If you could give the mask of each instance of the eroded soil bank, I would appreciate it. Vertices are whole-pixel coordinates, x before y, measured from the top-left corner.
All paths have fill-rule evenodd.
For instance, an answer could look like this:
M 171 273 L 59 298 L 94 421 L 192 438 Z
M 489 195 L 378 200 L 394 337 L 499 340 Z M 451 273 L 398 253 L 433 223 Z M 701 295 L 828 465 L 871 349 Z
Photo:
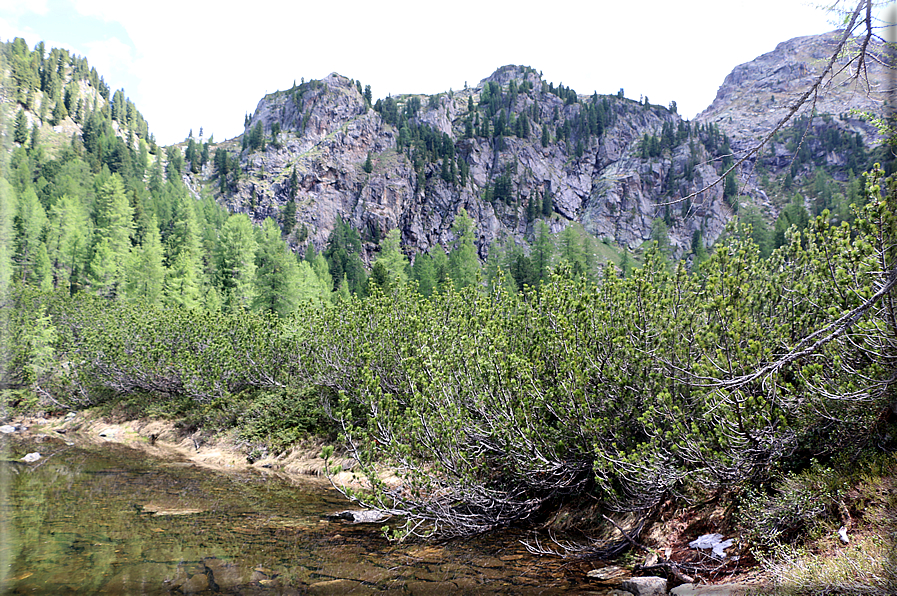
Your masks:
M 93 411 L 82 411 L 74 415 L 41 417 L 29 416 L 19 417 L 9 422 L 24 438 L 42 435 L 56 436 L 75 445 L 101 445 L 105 443 L 121 444 L 163 461 L 187 461 L 216 472 L 239 472 L 251 470 L 285 479 L 331 484 L 324 473 L 325 463 L 321 456 L 322 442 L 312 440 L 306 441 L 280 454 L 251 458 L 247 456 L 245 447 L 228 435 L 210 437 L 198 432 L 188 432 L 175 421 L 154 419 L 116 420 Z M 331 466 L 340 465 L 345 469 L 351 469 L 351 460 L 337 458 L 329 462 Z M 342 472 L 333 479 L 338 482 L 352 482 L 351 472 Z

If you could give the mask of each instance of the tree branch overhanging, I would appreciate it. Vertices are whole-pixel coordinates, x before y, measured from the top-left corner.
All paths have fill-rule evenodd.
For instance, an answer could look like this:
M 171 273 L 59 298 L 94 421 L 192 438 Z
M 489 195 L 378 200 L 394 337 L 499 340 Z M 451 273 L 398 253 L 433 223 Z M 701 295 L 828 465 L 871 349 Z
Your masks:
M 758 153 L 797 113 L 812 96 L 814 107 L 820 89 L 826 78 L 832 71 L 834 65 L 854 31 L 860 16 L 865 8 L 871 15 L 871 8 L 872 0 L 860 0 L 856 7 L 851 13 L 842 37 L 825 68 L 810 88 L 794 103 L 787 113 L 767 135 L 710 184 L 684 197 L 655 204 L 658 208 L 677 204 L 693 199 L 724 181 L 729 174 L 735 171 L 752 156 Z M 861 52 L 858 56 L 857 72 L 853 77 L 858 78 L 861 72 L 865 72 L 865 53 L 873 33 L 871 22 L 871 16 L 863 21 L 866 26 Z

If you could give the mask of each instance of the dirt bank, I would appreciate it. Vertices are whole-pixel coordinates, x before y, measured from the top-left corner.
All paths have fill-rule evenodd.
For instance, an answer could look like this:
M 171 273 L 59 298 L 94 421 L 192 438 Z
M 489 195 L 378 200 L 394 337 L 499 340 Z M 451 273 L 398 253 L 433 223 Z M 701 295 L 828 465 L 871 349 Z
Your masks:
M 18 429 L 17 434 L 24 437 L 50 435 L 75 445 L 100 445 L 106 443 L 119 443 L 161 460 L 191 462 L 204 468 L 220 472 L 241 472 L 250 470 L 284 479 L 320 482 L 329 485 L 329 481 L 324 473 L 326 463 L 320 456 L 323 444 L 315 441 L 306 441 L 279 455 L 266 455 L 256 458 L 248 459 L 244 446 L 229 435 L 211 437 L 197 433 L 187 432 L 173 421 L 146 419 L 115 421 L 94 412 L 84 411 L 65 417 L 22 417 L 9 422 Z M 342 471 L 334 480 L 344 483 L 352 483 L 352 473 Z M 347 459 L 335 460 L 330 465 L 342 465 L 343 469 L 351 469 L 352 461 Z

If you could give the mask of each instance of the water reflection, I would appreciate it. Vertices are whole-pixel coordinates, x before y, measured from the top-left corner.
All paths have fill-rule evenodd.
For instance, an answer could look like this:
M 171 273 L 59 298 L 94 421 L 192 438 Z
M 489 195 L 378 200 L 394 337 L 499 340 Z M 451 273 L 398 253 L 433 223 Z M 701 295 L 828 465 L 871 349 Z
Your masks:
M 390 545 L 375 528 L 328 521 L 321 515 L 347 507 L 345 502 L 329 488 L 314 482 L 300 485 L 254 474 L 217 474 L 183 462 L 160 462 L 118 444 L 81 448 L 50 439 L 37 446 L 9 439 L 0 469 L 0 481 L 6 488 L 6 498 L 0 500 L 2 592 L 14 594 L 383 594 L 552 594 L 584 591 L 582 568 L 527 555 L 513 534 L 447 545 Z M 35 449 L 45 455 L 39 462 L 27 465 L 14 461 Z

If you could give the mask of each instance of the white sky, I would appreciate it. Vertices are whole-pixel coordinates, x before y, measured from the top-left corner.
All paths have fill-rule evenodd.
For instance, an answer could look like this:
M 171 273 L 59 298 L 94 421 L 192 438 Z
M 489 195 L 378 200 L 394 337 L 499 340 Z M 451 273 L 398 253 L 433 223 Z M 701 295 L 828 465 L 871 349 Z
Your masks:
M 191 129 L 220 140 L 242 134 L 243 119 L 266 93 L 335 72 L 371 85 L 375 98 L 404 93 L 432 94 L 475 84 L 505 64 L 525 64 L 542 71 L 545 80 L 571 87 L 581 94 L 614 93 L 622 87 L 630 99 L 646 95 L 652 103 L 666 105 L 674 99 L 683 117 L 692 118 L 711 103 L 720 84 L 733 67 L 774 49 L 780 41 L 835 29 L 827 14 L 802 0 L 754 0 L 747 2 L 704 0 L 614 2 L 554 0 L 548 2 L 475 0 L 434 3 L 417 0 L 306 0 L 227 3 L 207 0 L 136 2 L 125 0 L 0 0 L 0 39 L 25 38 L 31 48 L 42 39 L 49 47 L 64 47 L 89 59 L 113 90 L 123 88 L 147 120 L 159 143 L 168 144 L 183 140 Z

